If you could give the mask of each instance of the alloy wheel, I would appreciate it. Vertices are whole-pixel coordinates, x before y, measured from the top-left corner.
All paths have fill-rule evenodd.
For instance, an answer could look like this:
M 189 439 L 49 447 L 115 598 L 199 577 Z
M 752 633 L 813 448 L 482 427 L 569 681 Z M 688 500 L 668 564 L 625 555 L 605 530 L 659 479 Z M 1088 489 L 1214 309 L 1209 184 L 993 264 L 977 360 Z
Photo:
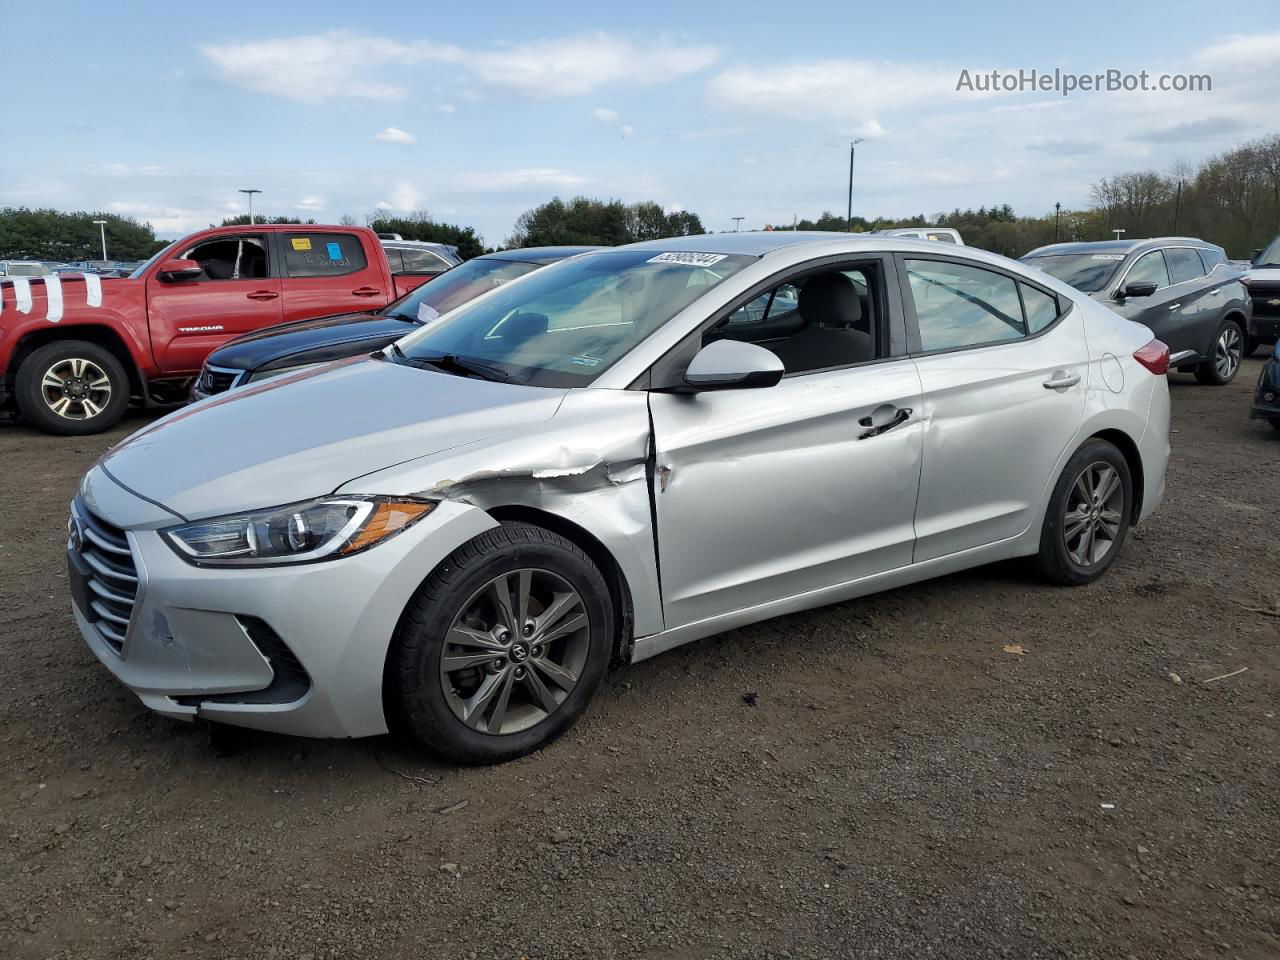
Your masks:
M 1122 513 L 1124 505 L 1124 489 L 1119 473 L 1113 466 L 1103 461 L 1097 461 L 1086 467 L 1075 480 L 1069 496 L 1063 526 L 1063 535 L 1067 551 L 1073 562 L 1082 567 L 1091 567 L 1101 562 L 1114 547 L 1122 528 Z
M 522 569 L 495 577 L 473 594 L 454 618 L 443 645 L 439 669 L 441 686 L 450 708 L 458 719 L 478 732 L 496 735 L 514 734 L 540 723 L 560 708 L 576 686 L 586 664 L 589 648 L 590 624 L 581 596 L 562 576 L 542 569 Z
M 1241 363 L 1243 352 L 1243 342 L 1239 330 L 1233 325 L 1228 325 L 1221 332 L 1216 345 L 1214 361 L 1216 371 L 1220 380 L 1227 381 L 1233 378 Z
M 67 420 L 87 420 L 99 415 L 108 404 L 112 394 L 112 387 L 108 375 L 96 362 L 83 358 L 73 357 L 57 361 L 45 371 L 41 381 L 41 395 L 45 403 L 54 414 Z

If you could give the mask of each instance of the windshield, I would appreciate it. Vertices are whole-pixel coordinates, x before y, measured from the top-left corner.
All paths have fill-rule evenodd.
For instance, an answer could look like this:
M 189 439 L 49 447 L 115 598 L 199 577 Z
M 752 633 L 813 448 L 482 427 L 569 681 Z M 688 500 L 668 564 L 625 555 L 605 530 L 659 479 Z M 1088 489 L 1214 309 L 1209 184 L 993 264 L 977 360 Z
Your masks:
M 694 253 L 659 253 L 651 249 L 592 254 L 558 263 L 462 308 L 434 324 L 427 325 L 397 343 L 402 362 L 445 363 L 451 370 L 460 367 L 459 361 L 483 365 L 498 379 L 540 386 L 567 387 L 587 385 L 692 302 L 756 259 L 750 256 Z
M 1123 253 L 1081 253 L 1073 254 L 1032 256 L 1024 258 L 1022 262 L 1037 268 L 1081 291 L 1093 293 L 1102 290 L 1125 257 Z
M 481 258 L 473 259 L 449 270 L 432 280 L 416 288 L 404 297 L 388 306 L 383 312 L 386 316 L 402 320 L 428 322 L 494 288 L 536 269 L 537 264 L 499 259 Z
M 1263 250 L 1253 262 L 1253 266 L 1280 266 L 1280 235 Z
M 130 279 L 139 279 L 143 273 L 153 264 L 168 257 L 173 249 L 178 245 L 179 241 L 173 241 L 137 267 L 129 276 Z
M 48 275 L 51 271 L 41 264 L 27 263 L 14 263 L 9 263 L 7 272 L 9 276 L 27 276 L 31 277 Z

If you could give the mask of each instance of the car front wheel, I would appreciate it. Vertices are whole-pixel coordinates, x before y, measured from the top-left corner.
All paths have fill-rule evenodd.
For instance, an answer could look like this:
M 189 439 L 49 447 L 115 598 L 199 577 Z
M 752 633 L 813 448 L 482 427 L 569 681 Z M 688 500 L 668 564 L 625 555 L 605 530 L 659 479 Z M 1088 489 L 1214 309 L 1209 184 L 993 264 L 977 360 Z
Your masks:
M 612 645 L 614 617 L 607 585 L 591 559 L 570 541 L 538 526 L 513 522 L 482 534 L 455 551 L 422 585 L 402 617 L 388 660 L 387 705 L 400 729 L 431 751 L 456 763 L 477 764 L 509 761 L 551 743 L 573 725 L 603 681 Z
M 116 356 L 98 344 L 84 341 L 67 340 L 49 343 L 33 351 L 23 362 L 18 371 L 15 387 L 18 407 L 28 420 L 45 432 L 62 435 L 81 435 L 97 433 L 108 429 L 120 420 L 128 406 L 130 389 L 129 379 L 124 367 Z
M 1231 320 L 1223 321 L 1215 339 L 1210 358 L 1198 365 L 1195 369 L 1196 380 L 1202 384 L 1220 386 L 1228 384 L 1234 379 L 1240 368 L 1244 353 L 1245 335 L 1239 324 Z
M 1128 465 L 1120 451 L 1111 442 L 1092 438 L 1071 457 L 1054 487 L 1043 524 L 1038 561 L 1039 570 L 1051 582 L 1067 585 L 1084 585 L 1096 579 L 1111 565 L 1119 551 L 1129 528 L 1133 501 L 1132 480 Z

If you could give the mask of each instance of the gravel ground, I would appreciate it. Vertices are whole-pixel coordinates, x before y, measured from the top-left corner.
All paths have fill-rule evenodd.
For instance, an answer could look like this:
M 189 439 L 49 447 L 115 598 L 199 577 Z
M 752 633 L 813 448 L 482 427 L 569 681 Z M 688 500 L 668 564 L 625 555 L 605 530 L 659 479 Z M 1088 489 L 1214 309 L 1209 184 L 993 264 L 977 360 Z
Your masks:
M 1000 565 L 728 633 L 616 673 L 581 724 L 548 751 L 496 769 L 444 769 L 392 739 L 332 743 L 248 734 L 230 757 L 217 757 L 200 729 L 152 716 L 101 668 L 79 639 L 69 613 L 62 549 L 66 506 L 79 476 L 107 445 L 144 422 L 135 416 L 111 435 L 81 439 L 44 437 L 18 425 L 0 428 L 0 770 L 0 957 L 451 958 L 1206 957 L 1280 957 L 1280 705 L 1279 607 L 1280 434 L 1245 417 L 1259 361 L 1251 360 L 1233 386 L 1214 390 L 1174 377 L 1174 451 L 1166 503 L 1130 540 L 1109 575 L 1083 590 L 1043 587 L 1016 565 Z

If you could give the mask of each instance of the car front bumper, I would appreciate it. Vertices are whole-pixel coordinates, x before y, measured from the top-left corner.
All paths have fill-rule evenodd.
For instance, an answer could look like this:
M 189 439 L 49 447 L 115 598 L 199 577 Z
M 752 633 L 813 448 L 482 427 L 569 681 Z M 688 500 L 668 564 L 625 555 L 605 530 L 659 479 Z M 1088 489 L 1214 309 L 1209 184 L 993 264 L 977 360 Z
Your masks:
M 496 524 L 484 511 L 446 500 L 419 523 L 388 541 L 354 556 L 318 563 L 239 570 L 195 567 L 177 556 L 158 531 L 181 522 L 175 515 L 132 494 L 95 467 L 86 478 L 73 508 L 114 529 L 126 540 L 138 587 L 131 607 L 113 604 L 110 611 L 126 614 L 127 626 L 103 618 L 98 585 L 85 585 L 84 558 L 95 549 L 89 536 L 72 530 L 68 545 L 75 619 L 83 637 L 98 659 L 149 708 L 171 717 L 189 720 L 199 718 L 289 734 L 320 737 L 359 737 L 387 732 L 382 700 L 383 669 L 389 644 L 402 612 L 423 579 L 458 546 Z
M 1250 417 L 1257 419 L 1280 420 L 1280 360 L 1274 355 L 1265 362 L 1255 389 L 1254 402 Z

